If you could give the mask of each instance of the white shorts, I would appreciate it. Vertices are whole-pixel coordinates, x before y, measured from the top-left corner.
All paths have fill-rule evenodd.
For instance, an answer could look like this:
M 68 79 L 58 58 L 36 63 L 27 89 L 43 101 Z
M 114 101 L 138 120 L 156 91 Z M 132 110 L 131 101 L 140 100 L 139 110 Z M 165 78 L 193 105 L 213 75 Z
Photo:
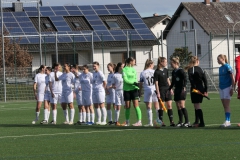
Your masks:
M 230 93 L 231 87 L 228 87 L 224 89 L 222 90 L 223 89 L 219 89 L 220 99 L 231 99 Z
M 46 93 L 45 91 L 44 97 L 45 102 L 46 101 L 50 101 L 51 97 L 51 92 L 47 91 Z
M 75 92 L 76 96 L 76 99 L 78 106 L 82 106 L 83 105 L 82 96 L 82 91 L 77 91 L 79 92 Z
M 100 104 L 105 102 L 105 92 L 104 91 L 98 92 L 94 91 L 96 92 L 93 91 L 92 98 L 93 104 Z
M 144 90 L 144 100 L 145 104 L 147 102 L 158 102 L 157 96 L 155 92 L 153 91 L 155 90 Z
M 61 103 L 73 103 L 73 91 L 66 91 L 68 92 L 63 92 L 62 95 L 61 99 Z
M 115 90 L 112 89 L 112 91 L 111 89 L 108 95 L 106 95 L 106 103 L 110 104 L 114 104 L 115 102 Z
M 44 100 L 44 93 L 38 93 L 37 96 L 38 100 L 36 101 L 40 102 L 43 102 Z
M 115 93 L 115 105 L 119 106 L 124 105 L 125 105 L 123 94 L 123 90 L 116 90 Z
M 92 104 L 92 92 L 90 91 L 82 91 L 82 105 L 85 106 L 91 106 Z
M 53 104 L 57 104 L 59 102 L 60 104 L 62 95 L 61 93 L 53 93 L 54 95 L 54 99 L 51 95 L 50 98 L 50 103 Z

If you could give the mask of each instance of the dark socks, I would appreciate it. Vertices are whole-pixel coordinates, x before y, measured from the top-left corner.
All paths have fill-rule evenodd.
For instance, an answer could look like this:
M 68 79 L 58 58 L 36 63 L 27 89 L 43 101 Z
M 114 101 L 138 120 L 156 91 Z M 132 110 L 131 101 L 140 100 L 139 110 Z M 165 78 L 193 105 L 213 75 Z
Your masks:
M 168 114 L 170 122 L 171 123 L 173 123 L 173 113 L 172 109 L 168 109 Z
M 203 113 L 201 109 L 198 109 L 197 112 L 198 116 L 200 120 L 200 124 L 204 124 Z
M 199 122 L 199 117 L 198 112 L 195 108 L 195 124 L 198 124 Z
M 188 114 L 186 108 L 183 108 L 181 109 L 185 119 L 185 123 L 188 123 L 189 122 L 188 118 Z
M 159 118 L 162 122 L 163 118 L 163 110 L 160 109 L 158 110 Z
M 182 123 L 183 121 L 183 113 L 181 109 L 179 111 L 178 109 L 179 122 Z

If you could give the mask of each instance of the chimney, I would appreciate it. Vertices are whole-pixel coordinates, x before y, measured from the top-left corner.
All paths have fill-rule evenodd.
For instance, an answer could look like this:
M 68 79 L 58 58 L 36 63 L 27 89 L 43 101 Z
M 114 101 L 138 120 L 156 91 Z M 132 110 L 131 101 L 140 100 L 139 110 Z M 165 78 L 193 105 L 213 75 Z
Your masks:
M 154 13 L 153 16 L 155 17 L 156 16 L 160 16 L 156 13 Z
M 210 0 L 204 0 L 204 2 L 206 5 L 210 5 Z
M 22 12 L 23 10 L 23 4 L 24 3 L 20 2 L 20 0 L 17 0 L 17 2 L 13 2 L 12 5 L 13 8 L 15 12 Z
M 212 0 L 212 2 L 220 2 L 220 0 Z

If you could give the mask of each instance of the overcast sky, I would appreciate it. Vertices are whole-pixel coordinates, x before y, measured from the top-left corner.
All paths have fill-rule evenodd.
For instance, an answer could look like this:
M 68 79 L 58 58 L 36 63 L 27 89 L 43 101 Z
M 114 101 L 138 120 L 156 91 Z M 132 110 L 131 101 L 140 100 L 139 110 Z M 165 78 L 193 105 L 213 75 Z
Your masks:
M 181 2 L 202 2 L 205 0 L 42 0 L 43 2 L 43 6 L 53 6 L 68 5 L 72 4 L 77 5 L 97 5 L 102 4 L 100 5 L 109 4 L 129 4 L 129 3 L 133 4 L 142 17 L 152 16 L 154 14 L 152 13 L 157 13 L 160 15 L 167 14 L 171 16 L 172 16 Z M 238 0 L 219 0 L 222 2 L 236 2 L 240 0 Z

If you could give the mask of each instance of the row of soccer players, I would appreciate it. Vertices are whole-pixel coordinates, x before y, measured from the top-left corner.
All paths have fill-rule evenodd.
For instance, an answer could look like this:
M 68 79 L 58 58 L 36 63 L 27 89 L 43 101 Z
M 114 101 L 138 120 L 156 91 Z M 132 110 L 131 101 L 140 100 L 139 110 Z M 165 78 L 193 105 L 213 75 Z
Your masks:
M 125 104 L 125 114 L 126 120 L 123 125 L 127 126 L 129 125 L 130 109 L 130 102 L 132 101 L 137 114 L 138 122 L 132 125 L 137 126 L 142 126 L 141 120 L 142 114 L 138 104 L 138 91 L 139 89 L 136 71 L 133 67 L 136 61 L 132 58 L 127 58 L 124 68 L 122 63 L 119 63 L 116 68 L 114 74 L 114 65 L 109 62 L 108 67 L 109 72 L 107 84 L 103 74 L 99 69 L 99 63 L 94 61 L 93 65 L 94 73 L 89 73 L 87 64 L 83 66 L 83 72 L 81 73 L 77 71 L 77 66 L 73 66 L 71 71 L 70 64 L 64 64 L 64 71 L 63 75 L 59 70 L 61 65 L 57 64 L 54 67 L 54 72 L 50 73 L 52 68 L 41 66 L 40 69 L 40 73 L 35 76 L 34 90 L 35 96 L 38 101 L 36 111 L 36 119 L 32 122 L 35 123 L 39 118 L 39 113 L 41 104 L 44 100 L 45 105 L 44 114 L 44 121 L 41 123 L 48 123 L 49 113 L 49 109 L 48 105 L 50 101 L 53 111 L 53 120 L 51 123 L 56 124 L 56 117 L 57 113 L 56 106 L 57 102 L 61 99 L 61 103 L 66 121 L 64 123 L 69 124 L 73 124 L 74 113 L 75 113 L 73 105 L 73 94 L 71 84 L 74 84 L 74 90 L 79 108 L 79 119 L 78 124 L 82 123 L 87 121 L 89 125 L 94 124 L 95 113 L 91 105 L 93 102 L 97 117 L 97 124 L 105 125 L 106 123 L 107 113 L 109 118 L 109 124 L 113 124 L 112 119 L 111 104 L 114 104 L 115 108 L 115 121 L 116 125 L 120 125 L 118 121 L 120 112 L 120 107 Z M 152 104 L 153 102 L 159 119 L 162 120 L 163 112 L 162 108 L 159 109 L 158 103 L 158 99 L 161 98 L 168 108 L 168 114 L 171 126 L 175 126 L 173 121 L 172 102 L 172 95 L 174 94 L 174 98 L 178 111 L 179 121 L 176 126 L 182 126 L 189 127 L 190 125 L 187 111 L 185 107 L 186 91 L 186 84 L 187 82 L 184 70 L 180 68 L 179 58 L 175 57 L 171 59 L 171 65 L 173 69 L 172 74 L 172 82 L 170 82 L 167 68 L 166 70 L 167 60 L 163 57 L 159 57 L 156 71 L 153 70 L 154 65 L 152 60 L 147 60 L 143 71 L 140 76 L 140 86 L 143 85 L 144 91 L 144 101 L 147 107 L 147 112 L 149 123 L 145 126 L 152 126 Z M 191 85 L 191 89 L 197 89 L 207 96 L 207 80 L 204 72 L 199 66 L 199 61 L 197 57 L 192 57 L 186 70 L 188 71 L 189 78 Z M 195 109 L 195 119 L 194 126 L 204 127 L 203 114 L 199 104 L 202 103 L 203 96 L 191 92 L 191 99 Z M 229 67 L 226 62 L 226 57 L 222 55 L 218 55 L 218 60 L 222 67 Z M 221 85 L 222 83 L 220 78 L 220 94 L 223 101 L 227 93 Z M 229 74 L 225 74 L 225 79 L 230 79 L 230 81 L 224 84 L 231 86 L 231 71 Z M 70 109 L 70 121 L 68 115 L 67 104 Z M 105 94 L 106 96 L 107 106 L 108 112 L 105 108 Z M 230 119 L 229 114 L 226 110 L 226 117 Z M 38 85 L 38 92 L 36 92 L 36 85 Z M 185 119 L 185 123 L 183 123 L 183 115 Z M 226 126 L 227 119 L 223 126 Z M 229 103 L 229 98 L 225 100 Z M 171 89 L 175 87 L 174 92 Z M 157 93 L 154 92 L 156 89 Z

